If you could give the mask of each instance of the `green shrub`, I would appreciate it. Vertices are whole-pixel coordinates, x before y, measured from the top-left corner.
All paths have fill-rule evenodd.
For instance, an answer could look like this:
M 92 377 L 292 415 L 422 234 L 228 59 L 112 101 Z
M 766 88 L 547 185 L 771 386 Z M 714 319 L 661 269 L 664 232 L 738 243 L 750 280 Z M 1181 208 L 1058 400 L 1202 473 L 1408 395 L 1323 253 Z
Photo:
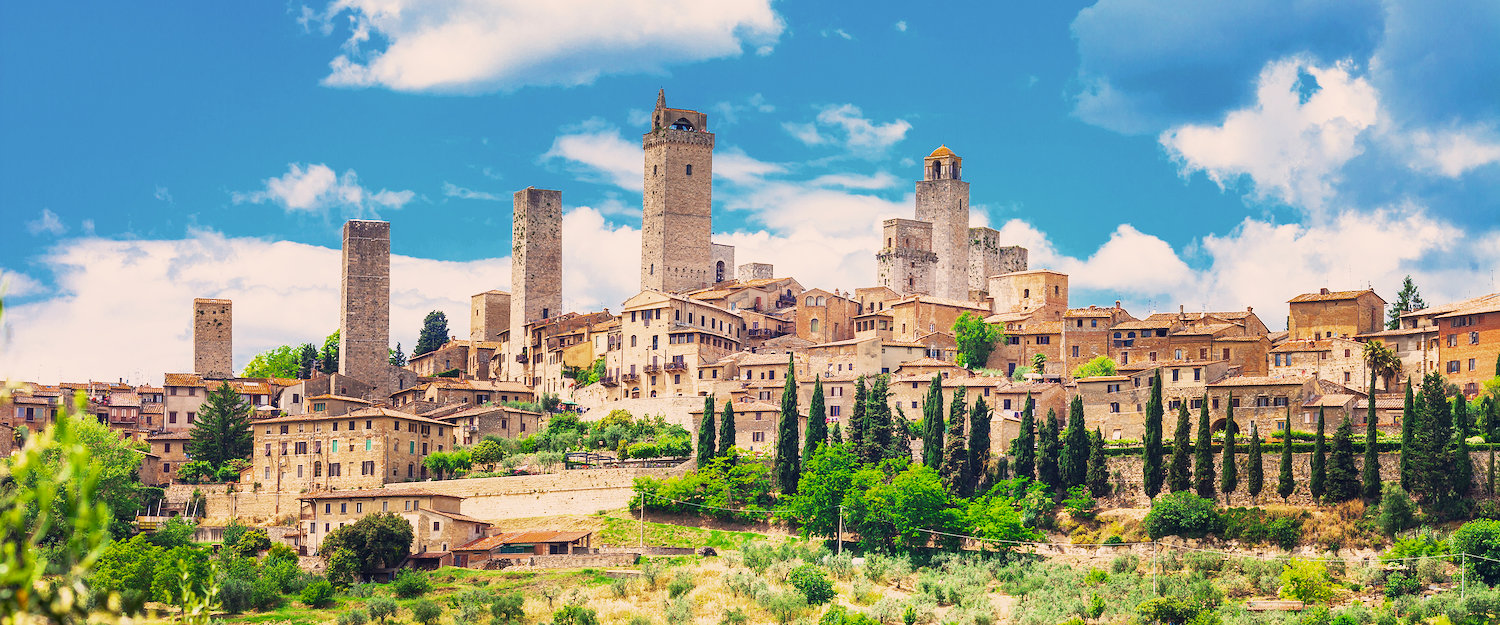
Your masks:
M 524 619 L 524 597 L 519 591 L 498 595 L 490 607 L 491 614 L 496 624 L 507 623 L 521 623 Z
M 334 591 L 331 583 L 324 579 L 320 579 L 306 585 L 299 596 L 303 604 L 313 608 L 322 608 L 333 604 Z
M 760 597 L 759 602 L 767 611 L 771 613 L 778 623 L 789 623 L 798 615 L 807 608 L 806 597 L 800 592 L 766 592 Z
M 1106 609 L 1107 605 L 1103 597 L 1098 594 L 1092 594 L 1090 600 L 1089 605 L 1084 616 L 1086 616 L 1091 619 L 1097 619 L 1101 617 Z
M 823 615 L 818 621 L 818 625 L 880 625 L 880 622 L 862 613 L 849 610 L 843 606 L 834 606 Z
M 1201 538 L 1218 530 L 1220 526 L 1220 518 L 1213 501 L 1200 497 L 1189 491 L 1180 491 L 1157 499 L 1146 516 L 1143 523 L 1149 536 L 1154 539 L 1175 535 L 1187 538 Z
M 749 616 L 742 610 L 738 608 L 731 608 L 724 613 L 719 625 L 746 625 L 749 620 Z
M 1487 585 L 1494 585 L 1500 581 L 1500 562 L 1493 561 L 1500 558 L 1500 521 L 1481 519 L 1466 523 L 1453 533 L 1449 541 L 1452 552 L 1471 554 L 1481 558 L 1467 558 L 1467 569 L 1472 572 Z
M 1326 564 L 1322 561 L 1293 559 L 1285 565 L 1280 577 L 1282 586 L 1279 592 L 1281 597 L 1303 601 L 1307 604 L 1323 603 L 1332 597 L 1333 591 Z
M 552 625 L 598 625 L 597 612 L 593 609 L 575 605 L 566 605 L 554 613 Z
M 371 618 L 379 621 L 384 622 L 386 618 L 394 616 L 397 609 L 397 604 L 393 599 L 388 597 L 379 596 L 377 597 L 372 597 L 365 605 L 369 612 Z
M 295 561 L 279 560 L 274 560 L 268 557 L 260 570 L 261 579 L 265 580 L 279 594 L 289 594 L 301 590 L 300 578 L 302 573 Z
M 415 602 L 411 605 L 412 617 L 414 621 L 423 625 L 433 625 L 441 619 L 443 612 L 443 608 L 439 605 L 427 599 L 422 599 Z
M 810 605 L 820 605 L 833 599 L 837 595 L 831 582 L 820 568 L 809 564 L 805 564 L 792 570 L 787 577 L 787 582 L 803 594 Z
M 391 586 L 397 597 L 404 598 L 410 598 L 423 595 L 431 590 L 431 583 L 426 573 L 409 569 L 401 569 L 397 574 Z
M 270 564 L 278 562 L 291 562 L 295 565 L 298 559 L 297 553 L 289 546 L 283 543 L 274 543 L 268 548 L 266 558 L 266 563 Z
M 347 596 L 358 598 L 368 598 L 373 596 L 376 586 L 375 584 L 364 583 L 351 586 L 346 592 Z
M 232 577 L 223 579 L 219 582 L 219 599 L 221 607 L 226 611 L 232 613 L 239 613 L 253 608 L 255 584 L 253 580 Z
M 1140 558 L 1132 553 L 1125 553 L 1117 556 L 1111 561 L 1111 572 L 1116 574 L 1131 573 L 1138 571 L 1140 563 Z
M 365 625 L 368 618 L 364 611 L 356 609 L 340 613 L 337 619 L 337 625 Z
M 668 584 L 667 590 L 670 598 L 675 599 L 688 593 L 695 587 L 696 583 L 694 573 L 688 570 L 680 570 Z
M 1422 587 L 1416 576 L 1401 572 L 1391 572 L 1385 579 L 1384 595 L 1392 599 L 1403 596 L 1415 594 L 1421 591 Z
M 1201 609 L 1177 597 L 1167 596 L 1149 599 L 1139 603 L 1135 611 L 1143 623 L 1185 623 L 1197 616 Z
M 1272 543 L 1286 549 L 1294 548 L 1300 541 L 1302 525 L 1307 516 L 1307 512 L 1289 513 L 1272 513 L 1260 508 L 1233 508 L 1222 511 L 1221 516 L 1223 527 L 1220 533 L 1223 538 L 1257 544 Z
M 224 547 L 235 555 L 246 557 L 258 556 L 260 552 L 270 549 L 272 545 L 265 530 L 260 528 L 245 529 L 235 534 L 234 542 L 229 542 L 230 533 L 226 527 Z
M 1413 526 L 1414 522 L 1414 503 L 1406 492 L 1397 483 L 1387 482 L 1383 486 L 1380 508 L 1377 518 L 1377 525 L 1385 535 L 1392 536 Z
M 1091 586 L 1097 586 L 1108 581 L 1109 577 L 1108 573 L 1101 569 L 1093 568 L 1084 576 L 1084 584 Z

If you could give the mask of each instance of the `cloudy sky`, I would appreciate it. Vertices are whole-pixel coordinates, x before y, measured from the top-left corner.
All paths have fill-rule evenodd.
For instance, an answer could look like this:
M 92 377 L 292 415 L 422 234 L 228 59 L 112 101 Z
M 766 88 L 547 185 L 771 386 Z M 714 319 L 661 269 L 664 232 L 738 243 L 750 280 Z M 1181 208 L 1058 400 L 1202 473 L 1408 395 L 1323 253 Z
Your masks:
M 1031 250 L 1032 266 L 1070 272 L 1075 306 L 1123 300 L 1138 317 L 1156 310 L 1254 308 L 1271 327 L 1283 326 L 1287 298 L 1308 289 L 1373 287 L 1388 300 L 1409 273 L 1432 302 L 1500 291 L 1500 4 L 1490 1 L 1370 0 L 1208 3 L 1185 0 L 970 3 L 865 2 L 855 15 L 847 6 L 761 0 L 341 1 L 307 5 L 290 3 L 4 3 L 0 9 L 0 276 L 7 288 L 0 377 L 51 382 L 83 378 L 151 381 L 191 367 L 189 312 L 193 296 L 235 300 L 235 367 L 275 344 L 315 341 L 337 327 L 339 229 L 345 218 L 381 218 L 393 222 L 393 339 L 410 349 L 426 311 L 444 310 L 455 334 L 466 335 L 468 295 L 509 285 L 510 194 L 531 185 L 564 191 L 565 300 L 575 309 L 615 308 L 634 291 L 638 278 L 641 135 L 659 87 L 671 106 L 703 110 L 716 136 L 715 239 L 738 246 L 738 261 L 769 261 L 807 286 L 848 289 L 873 283 L 879 219 L 910 214 L 922 156 L 944 143 L 964 157 L 976 222 Z

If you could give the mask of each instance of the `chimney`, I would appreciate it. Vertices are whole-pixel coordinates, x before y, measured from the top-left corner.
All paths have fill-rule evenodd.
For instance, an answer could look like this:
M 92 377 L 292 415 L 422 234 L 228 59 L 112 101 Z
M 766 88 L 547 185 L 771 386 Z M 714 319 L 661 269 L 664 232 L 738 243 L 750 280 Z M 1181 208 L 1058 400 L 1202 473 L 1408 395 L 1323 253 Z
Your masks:
M 1329 289 L 1325 287 L 1321 288 L 1319 292 L 1321 295 L 1326 295 L 1330 293 Z

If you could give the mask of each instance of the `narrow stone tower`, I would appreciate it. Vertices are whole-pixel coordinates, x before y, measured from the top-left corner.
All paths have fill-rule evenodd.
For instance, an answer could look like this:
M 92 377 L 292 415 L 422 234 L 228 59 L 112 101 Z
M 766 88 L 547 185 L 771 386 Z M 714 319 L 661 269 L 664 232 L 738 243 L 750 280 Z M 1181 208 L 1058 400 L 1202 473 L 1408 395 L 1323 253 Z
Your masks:
M 345 223 L 343 231 L 339 353 L 339 373 L 375 386 L 370 399 L 377 402 L 386 400 L 394 389 L 389 363 L 390 299 L 390 223 L 382 221 L 350 220 Z
M 193 302 L 194 373 L 204 377 L 222 379 L 233 377 L 232 360 L 232 301 L 225 299 L 209 299 L 197 298 Z
M 562 210 L 561 191 L 529 187 L 515 193 L 513 200 L 512 284 L 509 319 L 511 355 L 519 356 L 528 343 L 525 325 L 562 314 L 562 251 L 561 228 Z
M 915 184 L 916 220 L 932 223 L 932 251 L 937 254 L 932 295 L 957 300 L 967 300 L 969 293 L 969 184 L 961 180 L 962 159 L 944 145 L 935 150 L 924 159 L 924 179 Z
M 707 116 L 701 112 L 666 108 L 663 92 L 659 92 L 650 131 L 643 136 L 644 176 L 642 232 L 641 288 L 677 292 L 708 286 L 714 279 L 711 238 L 712 224 L 711 194 L 714 135 L 707 131 Z
M 933 226 L 930 222 L 894 218 L 883 221 L 884 246 L 877 254 L 878 273 L 877 284 L 891 289 L 904 296 L 920 294 L 933 295 L 936 266 L 939 258 L 932 250 Z

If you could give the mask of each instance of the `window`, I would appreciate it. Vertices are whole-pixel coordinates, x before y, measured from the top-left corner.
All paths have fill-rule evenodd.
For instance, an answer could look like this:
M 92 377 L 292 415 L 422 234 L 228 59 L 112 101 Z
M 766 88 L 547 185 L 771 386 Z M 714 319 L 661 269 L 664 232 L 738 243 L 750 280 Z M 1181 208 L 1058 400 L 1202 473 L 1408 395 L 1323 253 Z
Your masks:
M 1457 334 L 1450 334 L 1446 336 L 1446 343 L 1448 347 L 1455 347 L 1457 344 Z
M 1180 380 L 1180 369 L 1175 369 L 1175 367 L 1172 371 L 1172 382 L 1176 382 Z
M 692 174 L 692 166 L 691 164 L 687 164 L 685 168 L 685 172 L 687 176 L 691 176 Z
M 1475 331 L 1471 331 L 1469 334 L 1469 344 L 1479 344 L 1479 332 Z
M 1476 367 L 1476 359 L 1470 358 L 1468 361 L 1468 371 L 1475 371 Z
M 372 439 L 367 437 L 365 441 L 366 445 L 364 446 L 366 451 L 372 451 Z
M 171 443 L 164 443 L 164 453 L 166 454 L 170 454 L 171 452 Z
M 752 442 L 764 442 L 765 438 L 765 433 L 761 431 L 757 431 L 752 433 Z M 757 418 L 759 415 L 757 412 Z
M 1002 403 L 1003 403 L 1003 409 L 1008 410 L 1012 409 L 1012 399 L 1004 399 Z
M 367 430 L 372 429 L 372 421 L 370 420 L 366 420 L 365 423 L 365 429 Z
M 1072 348 L 1072 357 L 1076 358 L 1080 357 L 1080 347 L 1075 344 Z
M 1174 352 L 1174 360 L 1183 360 L 1183 349 L 1176 349 Z
M 266 456 L 271 456 L 272 451 L 270 442 L 265 443 L 264 454 Z
M 1460 370 L 1460 362 L 1456 360 L 1447 362 L 1447 373 L 1458 373 Z
M 331 440 L 331 448 L 330 453 L 338 453 L 338 440 Z
M 347 503 L 341 503 L 340 506 L 340 514 L 347 514 Z
M 177 423 L 177 411 L 168 411 L 168 423 Z M 28 417 L 30 416 L 28 413 Z
M 1046 344 L 1050 344 L 1050 336 L 1037 336 L 1035 342 L 1039 345 Z
M 1110 405 L 1110 413 L 1121 413 L 1120 405 L 1118 402 L 1112 402 Z
M 830 406 L 829 409 L 829 415 L 833 417 L 837 417 L 841 416 L 841 406 Z
M 436 521 L 435 520 L 432 524 L 432 530 L 435 532 L 440 530 L 440 522 Z M 689 168 L 691 167 L 690 165 Z
M 195 421 L 195 411 L 188 411 L 186 414 L 186 419 L 188 424 L 193 424 Z

